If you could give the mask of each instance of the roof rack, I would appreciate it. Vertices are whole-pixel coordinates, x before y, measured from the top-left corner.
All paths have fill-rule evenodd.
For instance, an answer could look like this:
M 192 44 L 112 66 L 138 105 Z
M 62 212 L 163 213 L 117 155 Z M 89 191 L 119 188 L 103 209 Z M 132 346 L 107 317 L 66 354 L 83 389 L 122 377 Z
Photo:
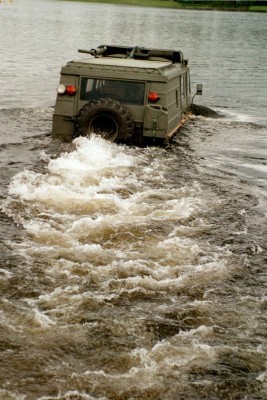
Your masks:
M 174 63 L 184 63 L 183 55 L 181 51 L 173 50 L 157 49 L 134 46 L 136 47 L 113 46 L 111 45 L 100 45 L 95 49 L 87 50 L 79 49 L 78 52 L 85 53 L 89 54 L 95 57 L 111 57 L 139 59 L 147 59 L 160 58 L 168 60 Z

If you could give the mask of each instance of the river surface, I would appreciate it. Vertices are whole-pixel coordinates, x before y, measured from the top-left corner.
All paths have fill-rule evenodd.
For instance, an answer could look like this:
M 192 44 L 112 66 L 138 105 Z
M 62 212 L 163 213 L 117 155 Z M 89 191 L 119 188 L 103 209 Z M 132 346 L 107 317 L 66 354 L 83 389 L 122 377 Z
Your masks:
M 0 255 L 0 400 L 7 400 L 205 400 L 263 400 L 267 398 L 266 244 L 267 232 L 267 14 L 186 11 L 46 0 L 15 0 L 12 4 L 0 4 L 0 162 L 1 170 Z M 136 148 L 108 143 L 97 137 L 75 139 L 74 143 L 64 144 L 51 140 L 52 115 L 61 64 L 78 56 L 77 48 L 93 48 L 101 44 L 125 44 L 180 49 L 189 60 L 192 84 L 203 83 L 205 92 L 196 102 L 218 110 L 224 117 L 217 120 L 193 117 L 167 148 Z

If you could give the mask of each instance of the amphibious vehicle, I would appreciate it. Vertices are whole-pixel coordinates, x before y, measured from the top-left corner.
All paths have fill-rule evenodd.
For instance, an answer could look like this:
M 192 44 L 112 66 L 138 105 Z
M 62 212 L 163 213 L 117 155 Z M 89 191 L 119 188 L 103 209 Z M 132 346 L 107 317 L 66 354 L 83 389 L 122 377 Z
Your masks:
M 68 62 L 62 69 L 53 118 L 52 137 L 68 141 L 80 135 L 98 134 L 110 141 L 141 144 L 147 139 L 167 141 L 176 133 L 190 113 L 192 102 L 188 64 L 181 51 L 148 48 L 142 47 L 128 47 L 108 45 L 101 45 L 95 49 L 77 51 L 88 54 L 82 59 Z M 197 94 L 202 94 L 202 85 L 197 85 Z

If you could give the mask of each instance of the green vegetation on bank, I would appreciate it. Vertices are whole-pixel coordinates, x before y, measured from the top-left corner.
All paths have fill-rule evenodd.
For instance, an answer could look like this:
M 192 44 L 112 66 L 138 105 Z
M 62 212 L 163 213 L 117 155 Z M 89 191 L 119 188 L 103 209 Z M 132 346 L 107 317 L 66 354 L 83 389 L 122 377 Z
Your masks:
M 151 7 L 155 7 L 174 8 L 187 8 L 182 5 L 182 7 L 179 7 L 179 3 L 175 1 L 171 0 L 70 0 L 73 1 L 82 2 L 103 3 L 115 4 L 128 5 L 138 6 Z
M 267 1 L 234 0 L 223 0 L 219 1 L 211 0 L 209 1 L 201 0 L 139 0 L 71 0 L 74 1 L 95 2 L 100 3 L 118 4 L 125 5 L 152 7 L 175 8 L 178 9 L 189 9 L 212 10 L 237 11 L 246 11 L 263 12 L 267 12 Z

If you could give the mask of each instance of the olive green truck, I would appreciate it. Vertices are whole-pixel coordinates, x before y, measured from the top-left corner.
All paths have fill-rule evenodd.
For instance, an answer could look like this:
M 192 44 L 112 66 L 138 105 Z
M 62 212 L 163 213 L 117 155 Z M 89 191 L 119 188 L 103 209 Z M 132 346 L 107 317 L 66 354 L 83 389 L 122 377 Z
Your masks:
M 190 113 L 192 102 L 189 69 L 181 51 L 156 49 L 140 47 L 129 47 L 102 45 L 95 49 L 78 51 L 87 54 L 82 59 L 68 62 L 62 69 L 53 118 L 52 137 L 68 141 L 78 136 L 96 134 L 110 141 L 142 144 L 147 139 L 167 141 L 176 133 Z M 202 85 L 197 85 L 197 94 L 202 94 Z

